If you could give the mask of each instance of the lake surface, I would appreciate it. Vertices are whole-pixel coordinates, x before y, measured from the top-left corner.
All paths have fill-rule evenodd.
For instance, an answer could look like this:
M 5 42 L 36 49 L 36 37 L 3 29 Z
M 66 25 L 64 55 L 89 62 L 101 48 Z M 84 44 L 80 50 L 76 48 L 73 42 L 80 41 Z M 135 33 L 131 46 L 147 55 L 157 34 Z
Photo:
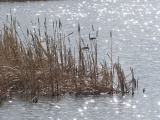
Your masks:
M 122 97 L 118 95 L 110 96 L 106 95 L 98 96 L 99 97 L 92 96 L 84 97 L 64 96 L 60 98 L 40 98 L 38 104 L 27 102 L 26 98 L 20 96 L 16 96 L 10 101 L 3 102 L 0 108 L 0 120 L 20 120 L 24 119 L 29 120 L 72 120 L 111 120 L 111 119 L 118 120 L 122 119 L 129 120 L 155 120 L 160 119 L 160 93 L 159 95 L 160 87 L 160 42 L 160 4 L 158 0 L 85 0 L 65 0 L 63 1 L 55 1 L 23 2 L 6 3 L 0 2 L 0 16 L 3 21 L 5 21 L 7 15 L 10 15 L 10 9 L 13 16 L 16 17 L 24 32 L 28 28 L 31 30 L 36 27 L 37 19 L 39 18 L 42 24 L 46 16 L 49 32 L 52 28 L 52 22 L 61 19 L 65 33 L 75 32 L 71 37 L 72 38 L 77 39 L 77 27 L 79 22 L 81 26 L 82 38 L 88 39 L 88 33 L 95 34 L 92 30 L 92 25 L 94 25 L 94 29 L 98 30 L 99 34 L 97 39 L 99 60 L 103 59 L 104 57 L 109 61 L 106 53 L 110 53 L 110 41 L 109 32 L 113 31 L 113 56 L 115 62 L 120 55 L 120 62 L 126 73 L 130 72 L 130 67 L 134 68 L 136 77 L 139 77 L 139 86 L 133 97 L 130 95 L 126 95 Z M 145 94 L 141 91 L 145 88 Z M 2 21 L 0 21 L 0 26 L 2 26 Z

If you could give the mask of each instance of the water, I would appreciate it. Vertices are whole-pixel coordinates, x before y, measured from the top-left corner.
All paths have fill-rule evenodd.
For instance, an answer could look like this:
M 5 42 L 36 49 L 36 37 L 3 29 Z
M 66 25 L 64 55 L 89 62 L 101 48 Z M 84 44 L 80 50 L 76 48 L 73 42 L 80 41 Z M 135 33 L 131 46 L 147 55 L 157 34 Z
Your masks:
M 94 29 L 99 31 L 98 44 L 99 56 L 99 60 L 105 58 L 109 60 L 106 53 L 110 53 L 110 43 L 109 32 L 113 30 L 113 57 L 115 62 L 120 55 L 120 62 L 127 73 L 129 73 L 129 67 L 133 67 L 135 71 L 135 76 L 139 78 L 139 87 L 133 98 L 130 94 L 123 97 L 115 95 L 113 97 L 104 95 L 97 97 L 90 96 L 86 97 L 80 97 L 76 98 L 72 96 L 66 96 L 59 99 L 53 98 L 41 98 L 37 104 L 27 102 L 26 99 L 16 96 L 11 101 L 7 101 L 2 104 L 0 108 L 0 119 L 5 120 L 12 120 L 16 119 L 19 120 L 23 119 L 30 120 L 35 119 L 50 120 L 77 120 L 84 119 L 89 120 L 96 119 L 103 120 L 117 119 L 134 120 L 132 119 L 141 120 L 157 120 L 160 116 L 160 97 L 159 93 L 160 89 L 160 82 L 159 78 L 160 72 L 160 20 L 160 3 L 156 0 L 83 0 L 68 0 L 64 1 L 50 1 L 28 2 L 0 3 L 0 15 L 2 20 L 5 21 L 6 15 L 10 15 L 10 8 L 12 12 L 12 15 L 16 17 L 25 32 L 27 27 L 31 30 L 36 26 L 37 20 L 39 17 L 42 24 L 45 16 L 47 18 L 48 30 L 51 30 L 52 21 L 57 20 L 60 18 L 62 22 L 64 30 L 67 33 L 74 31 L 74 34 L 70 37 L 76 39 L 77 26 L 79 22 L 81 24 L 82 36 L 84 39 L 88 39 L 88 33 L 94 34 L 92 30 L 92 25 L 94 25 Z M 146 92 L 142 93 L 142 88 L 146 88 Z M 33 26 L 30 21 L 33 21 Z M 0 24 L 2 24 L 1 20 Z

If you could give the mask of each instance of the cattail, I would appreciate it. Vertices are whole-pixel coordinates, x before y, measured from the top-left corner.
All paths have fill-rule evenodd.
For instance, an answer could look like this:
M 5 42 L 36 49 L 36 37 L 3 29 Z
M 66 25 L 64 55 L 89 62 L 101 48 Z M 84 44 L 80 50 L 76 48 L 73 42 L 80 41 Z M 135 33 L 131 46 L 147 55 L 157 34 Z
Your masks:
M 110 31 L 110 36 L 112 39 L 112 31 Z
M 80 24 L 78 24 L 78 32 L 80 32 Z
M 94 26 L 92 24 L 92 31 L 94 31 Z
M 134 77 L 133 69 L 131 67 L 131 75 L 132 79 L 129 81 L 125 75 L 118 58 L 118 62 L 113 64 L 112 41 L 112 31 L 110 31 L 111 45 L 111 54 L 107 54 L 111 62 L 111 66 L 107 64 L 106 60 L 99 61 L 98 50 L 98 42 L 97 44 L 98 31 L 96 31 L 95 36 L 89 33 L 89 39 L 85 40 L 82 36 L 80 32 L 80 24 L 78 24 L 78 36 L 79 38 L 76 42 L 77 46 L 72 49 L 72 39 L 70 39 L 70 35 L 75 33 L 73 32 L 66 35 L 59 30 L 62 29 L 62 24 L 60 20 L 53 22 L 53 33 L 51 36 L 47 31 L 47 21 L 45 16 L 44 27 L 44 33 L 40 33 L 40 21 L 38 17 L 38 33 L 35 28 L 34 31 L 29 31 L 27 28 L 27 39 L 23 38 L 22 41 L 16 29 L 16 23 L 19 27 L 20 24 L 12 19 L 7 19 L 7 23 L 11 20 L 14 24 L 4 24 L 3 30 L 1 30 L 0 45 L 0 73 L 1 77 L 0 82 L 0 102 L 8 92 L 7 90 L 11 88 L 17 88 L 16 91 L 22 90 L 28 94 L 32 94 L 35 96 L 30 101 L 35 103 L 38 102 L 38 94 L 57 96 L 66 94 L 87 95 L 98 95 L 101 93 L 110 93 L 108 94 L 120 93 L 124 94 L 129 92 L 133 95 L 136 87 L 138 87 L 138 80 L 136 81 Z M 41 35 L 45 35 L 42 41 L 41 39 Z M 93 25 L 92 26 L 92 31 L 95 31 Z M 143 89 L 143 93 L 146 91 Z

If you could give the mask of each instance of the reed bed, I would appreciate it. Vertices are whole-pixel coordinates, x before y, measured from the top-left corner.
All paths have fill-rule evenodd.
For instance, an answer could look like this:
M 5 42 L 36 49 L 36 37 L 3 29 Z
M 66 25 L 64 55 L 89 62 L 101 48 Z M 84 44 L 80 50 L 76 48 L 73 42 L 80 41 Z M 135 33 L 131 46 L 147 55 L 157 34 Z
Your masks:
M 11 97 L 12 92 L 20 92 L 36 96 L 43 95 L 58 96 L 67 94 L 82 95 L 100 95 L 101 93 L 110 94 L 125 94 L 130 93 L 134 94 L 134 91 L 137 86 L 136 81 L 133 70 L 134 69 L 130 68 L 131 74 L 126 77 L 119 61 L 114 63 L 112 59 L 112 43 L 111 46 L 111 55 L 109 57 L 112 65 L 107 65 L 107 60 L 98 61 L 97 39 L 98 35 L 93 36 L 89 35 L 88 41 L 91 43 L 88 45 L 86 44 L 81 36 L 81 32 L 80 25 L 78 25 L 78 34 L 79 38 L 77 41 L 77 46 L 73 48 L 66 44 L 70 37 L 73 33 L 66 35 L 62 32 L 62 24 L 60 20 L 53 22 L 53 35 L 48 34 L 47 27 L 47 23 L 45 18 L 43 33 L 40 27 L 40 23 L 38 18 L 38 25 L 37 30 L 31 31 L 27 29 L 26 37 L 22 40 L 20 36 L 17 31 L 17 26 L 21 28 L 20 24 L 16 20 L 11 17 L 11 20 L 7 20 L 4 24 L 4 26 L 0 34 L 0 97 L 0 101 L 8 96 Z M 112 31 L 110 35 L 112 41 Z

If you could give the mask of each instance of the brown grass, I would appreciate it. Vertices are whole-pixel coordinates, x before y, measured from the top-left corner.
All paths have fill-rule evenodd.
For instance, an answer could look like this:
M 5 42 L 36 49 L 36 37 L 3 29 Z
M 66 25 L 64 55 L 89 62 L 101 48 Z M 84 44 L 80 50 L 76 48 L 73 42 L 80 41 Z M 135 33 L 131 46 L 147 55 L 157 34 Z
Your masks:
M 18 22 L 12 18 L 11 21 L 4 22 L 4 27 L 0 35 L 0 97 L 0 101 L 6 97 L 7 95 L 11 96 L 11 92 L 17 92 L 19 91 L 36 96 L 37 95 L 49 95 L 56 96 L 68 94 L 83 95 L 98 95 L 102 93 L 106 93 L 110 94 L 117 93 L 125 94 L 131 92 L 133 95 L 136 85 L 136 81 L 134 77 L 133 69 L 131 67 L 131 78 L 127 81 L 128 76 L 126 77 L 119 61 L 119 60 L 115 63 L 113 63 L 112 54 L 112 43 L 111 45 L 111 54 L 110 58 L 111 62 L 111 67 L 108 66 L 106 60 L 101 61 L 103 62 L 98 61 L 97 43 L 98 32 L 96 32 L 97 35 L 92 37 L 89 35 L 88 41 L 92 42 L 88 45 L 86 45 L 81 36 L 81 30 L 79 24 L 78 27 L 79 40 L 77 41 L 78 47 L 73 48 L 69 47 L 65 44 L 67 40 L 72 33 L 66 35 L 60 32 L 62 28 L 62 23 L 59 21 L 61 20 L 53 22 L 53 36 L 49 35 L 47 31 L 47 24 L 45 18 L 44 27 L 45 29 L 43 39 L 42 39 L 42 32 L 41 34 L 39 19 L 38 20 L 38 30 L 34 29 L 33 33 L 27 29 L 27 37 L 23 37 L 26 39 L 21 40 L 20 36 L 16 29 L 16 24 L 21 28 Z M 112 42 L 112 33 L 110 33 L 111 41 Z M 78 50 L 78 55 L 74 54 Z M 100 66 L 97 64 L 100 63 Z

